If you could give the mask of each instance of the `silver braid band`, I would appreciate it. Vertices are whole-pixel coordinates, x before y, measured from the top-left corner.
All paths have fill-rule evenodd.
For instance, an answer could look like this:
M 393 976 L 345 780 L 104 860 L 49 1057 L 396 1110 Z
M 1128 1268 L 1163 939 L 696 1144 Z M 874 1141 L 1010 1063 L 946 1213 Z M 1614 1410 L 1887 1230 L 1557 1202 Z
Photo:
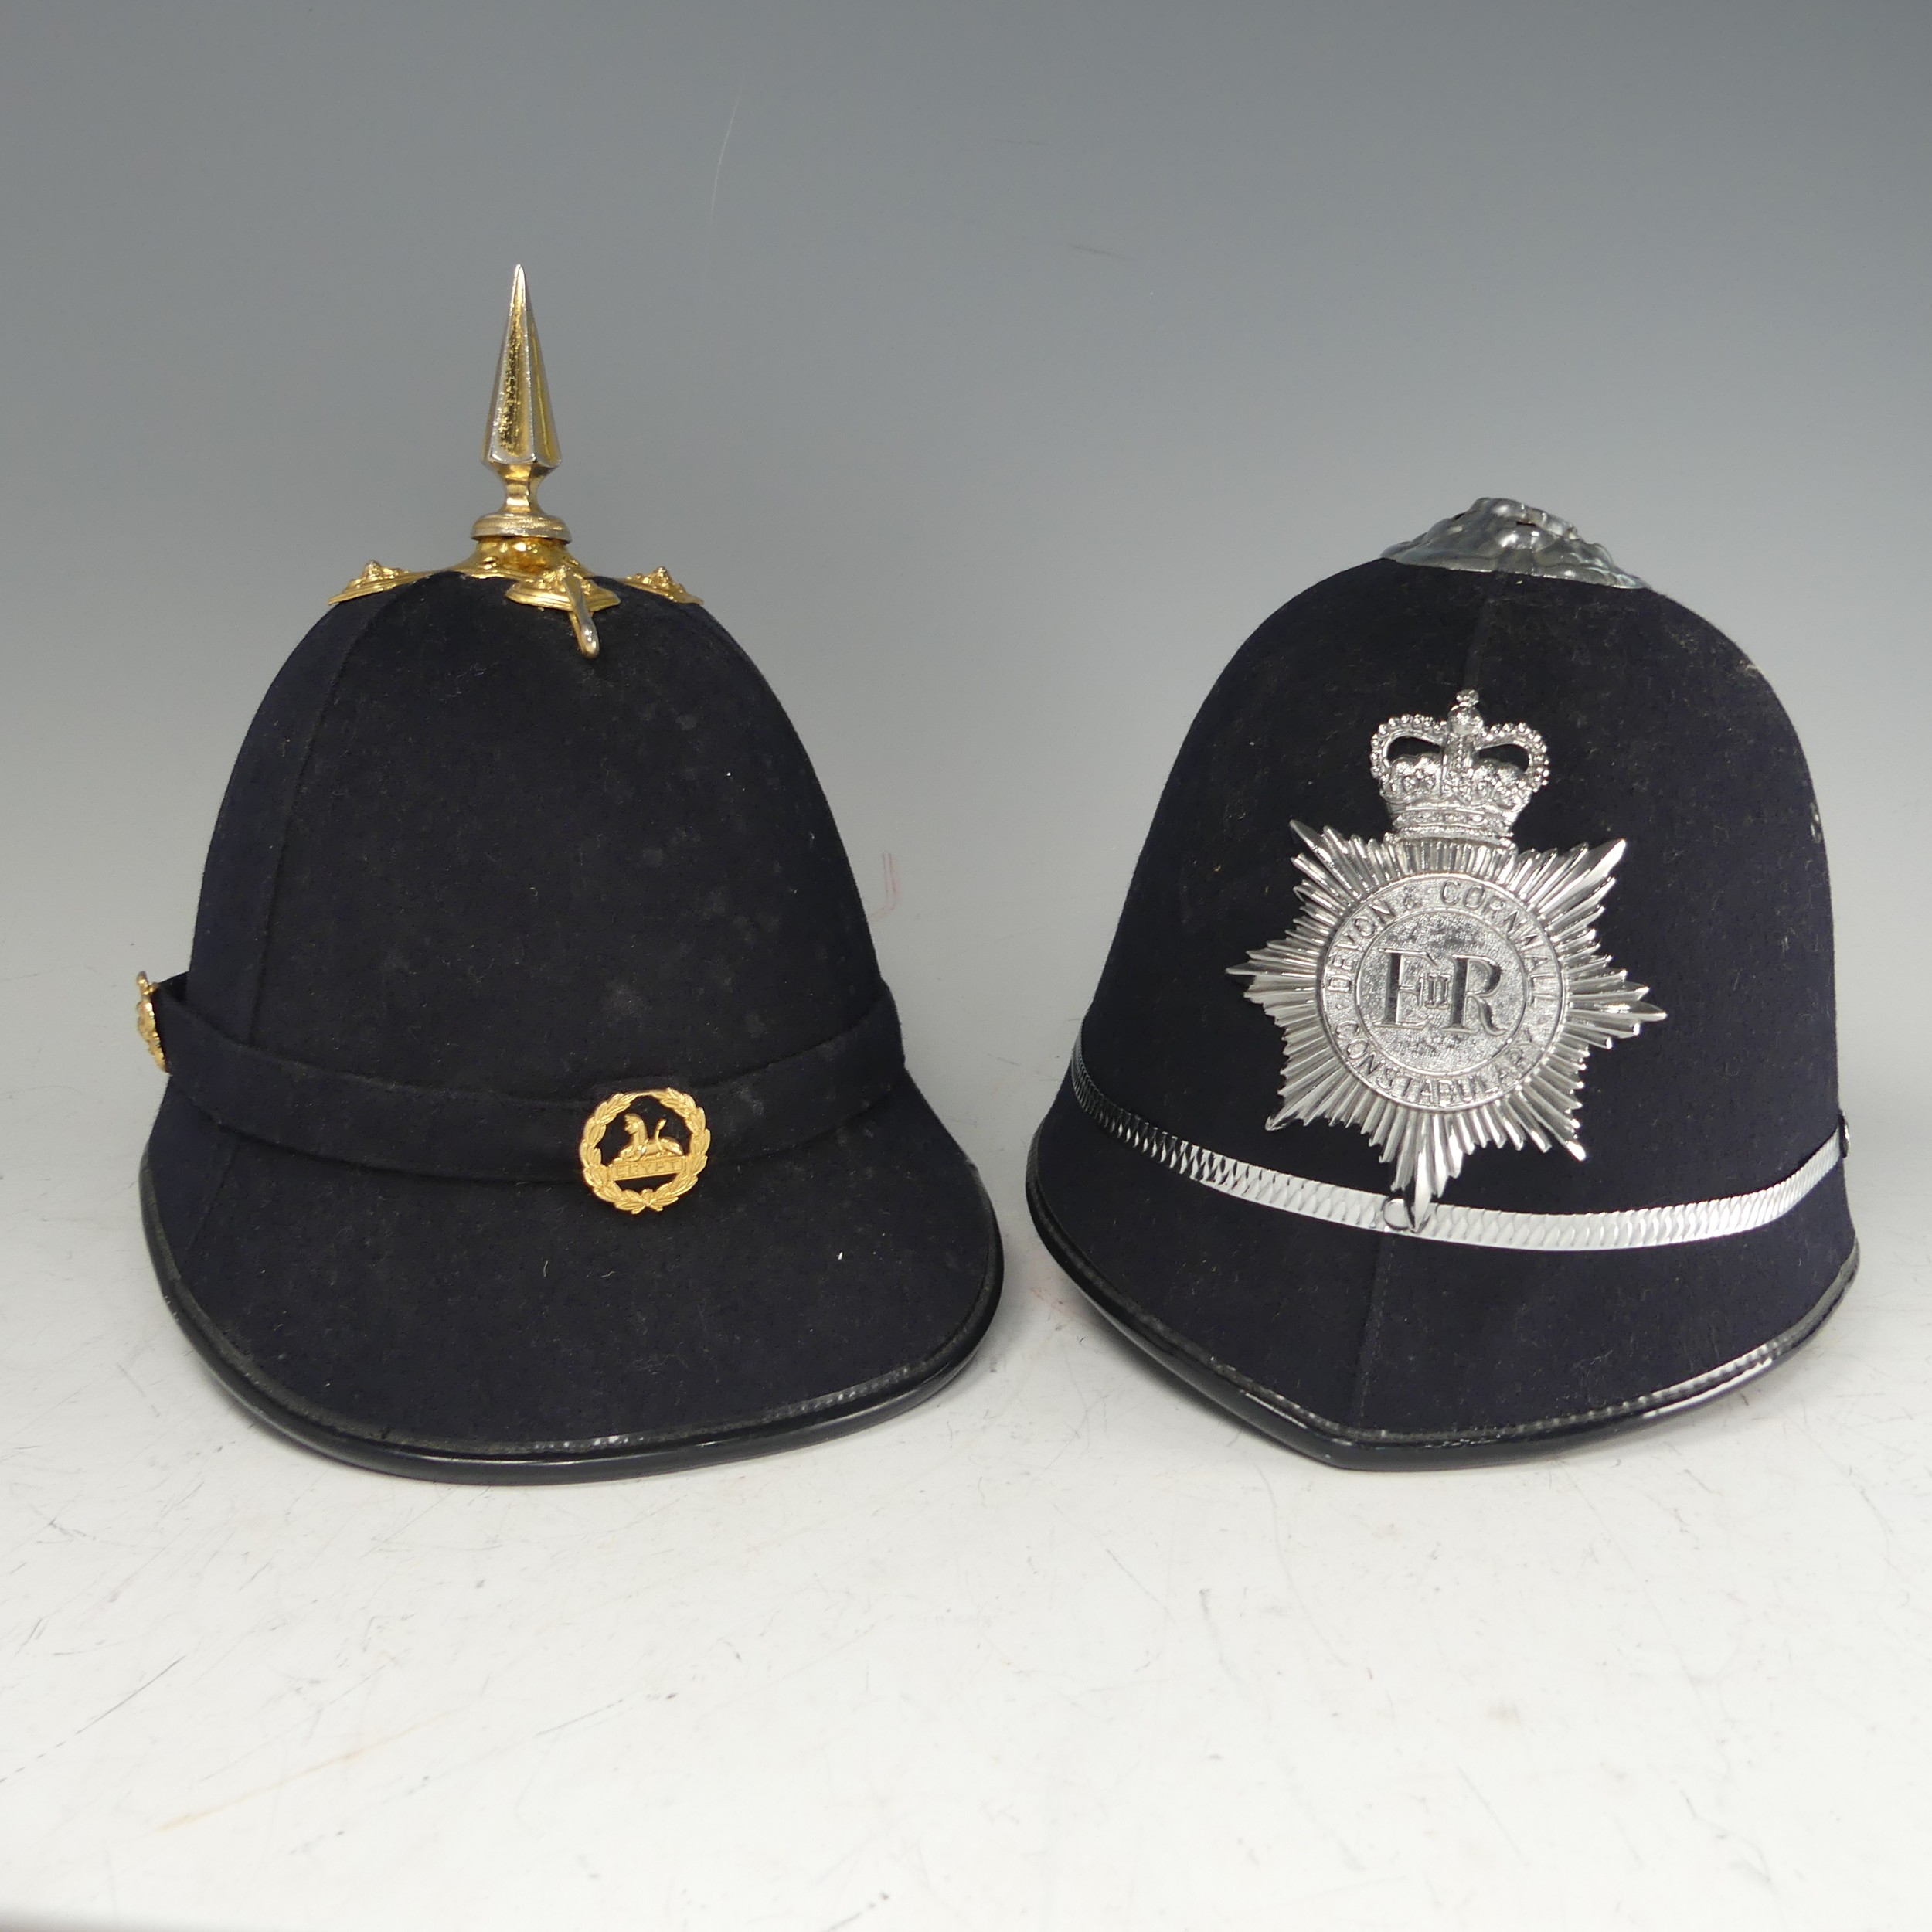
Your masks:
M 1656 1247 L 1719 1238 L 1767 1226 L 1794 1208 L 1841 1162 L 1845 1149 L 1842 1128 L 1787 1178 L 1753 1193 L 1662 1206 L 1595 1213 L 1555 1214 L 1434 1203 L 1421 1225 L 1413 1225 L 1406 1199 L 1318 1182 L 1243 1162 L 1192 1143 L 1152 1124 L 1108 1097 L 1094 1084 L 1077 1043 L 1071 1062 L 1072 1089 L 1078 1105 L 1096 1124 L 1132 1148 L 1189 1180 L 1240 1200 L 1368 1232 L 1395 1232 L 1420 1239 L 1493 1248 L 1559 1252 L 1585 1252 Z

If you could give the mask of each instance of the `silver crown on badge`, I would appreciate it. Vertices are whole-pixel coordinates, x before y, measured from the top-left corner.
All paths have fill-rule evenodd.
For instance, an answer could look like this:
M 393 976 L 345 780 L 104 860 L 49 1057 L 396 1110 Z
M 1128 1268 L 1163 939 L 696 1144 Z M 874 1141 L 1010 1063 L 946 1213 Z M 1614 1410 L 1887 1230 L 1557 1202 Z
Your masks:
M 1410 713 L 1390 719 L 1379 728 L 1372 742 L 1371 765 L 1400 838 L 1455 838 L 1498 849 L 1509 846 L 1513 821 L 1549 777 L 1550 761 L 1541 734 L 1522 724 L 1490 726 L 1479 716 L 1477 692 L 1459 692 L 1447 720 Z M 1508 754 L 1521 753 L 1520 764 Z
M 1302 911 L 1291 930 L 1228 970 L 1250 981 L 1247 995 L 1277 1022 L 1286 1049 L 1277 1108 L 1267 1127 L 1328 1121 L 1367 1134 L 1409 1197 L 1403 1226 L 1422 1226 L 1441 1191 L 1478 1148 L 1506 1146 L 1584 1155 L 1577 1124 L 1587 1056 L 1665 1017 L 1597 948 L 1595 920 L 1626 850 L 1622 840 L 1559 852 L 1518 850 L 1512 837 L 1515 820 L 1549 778 L 1551 762 L 1542 735 L 1525 724 L 1486 725 L 1475 691 L 1462 691 L 1445 719 L 1414 713 L 1387 719 L 1372 736 L 1370 761 L 1393 822 L 1379 840 L 1295 825 Z

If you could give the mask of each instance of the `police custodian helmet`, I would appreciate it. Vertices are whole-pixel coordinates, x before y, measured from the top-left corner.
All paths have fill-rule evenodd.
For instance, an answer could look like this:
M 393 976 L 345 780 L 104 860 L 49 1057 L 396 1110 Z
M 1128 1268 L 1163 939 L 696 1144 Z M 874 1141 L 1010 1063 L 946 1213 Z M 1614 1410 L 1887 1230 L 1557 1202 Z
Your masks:
M 1741 1386 L 1805 1341 L 1835 1305 L 1856 1265 L 1843 1180 L 1826 855 L 1805 763 L 1790 723 L 1761 673 L 1713 628 L 1626 573 L 1567 524 L 1512 500 L 1487 498 L 1380 558 L 1317 584 L 1267 620 L 1226 668 L 1188 734 L 1158 808 L 1066 1080 L 1035 1143 L 1029 1200 L 1048 1247 L 1114 1323 L 1169 1369 L 1283 1442 L 1332 1463 L 1363 1466 L 1487 1461 L 1659 1417 Z
M 213 833 L 187 974 L 139 992 L 138 1022 L 170 1080 L 142 1168 L 145 1226 L 165 1295 L 194 1345 L 243 1403 L 293 1437 L 350 1461 L 420 1475 L 503 1481 L 624 1474 L 802 1440 L 891 1413 L 940 1386 L 984 1334 L 999 1289 L 999 1238 L 975 1173 L 912 1083 L 845 852 L 805 754 L 771 692 L 725 631 L 667 573 L 593 578 L 533 493 L 557 458 L 540 354 L 519 269 L 485 451 L 505 488 L 463 564 L 424 573 L 369 566 L 294 651 L 250 727 Z

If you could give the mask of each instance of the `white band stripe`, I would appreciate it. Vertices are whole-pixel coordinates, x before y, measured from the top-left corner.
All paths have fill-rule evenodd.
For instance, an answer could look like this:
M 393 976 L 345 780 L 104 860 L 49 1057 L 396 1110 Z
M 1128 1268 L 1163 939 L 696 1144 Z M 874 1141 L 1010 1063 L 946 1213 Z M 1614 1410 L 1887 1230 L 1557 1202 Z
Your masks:
M 1255 1204 L 1368 1232 L 1396 1232 L 1420 1239 L 1494 1248 L 1564 1252 L 1634 1249 L 1680 1244 L 1744 1233 L 1772 1223 L 1798 1205 L 1840 1163 L 1845 1149 L 1842 1131 L 1835 1134 L 1792 1175 L 1754 1193 L 1662 1206 L 1596 1213 L 1549 1214 L 1436 1203 L 1421 1226 L 1409 1226 L 1407 1199 L 1305 1179 L 1236 1159 L 1196 1145 L 1155 1125 L 1106 1096 L 1094 1085 L 1077 1043 L 1070 1063 L 1073 1095 L 1084 1113 L 1097 1125 L 1134 1149 L 1194 1182 Z

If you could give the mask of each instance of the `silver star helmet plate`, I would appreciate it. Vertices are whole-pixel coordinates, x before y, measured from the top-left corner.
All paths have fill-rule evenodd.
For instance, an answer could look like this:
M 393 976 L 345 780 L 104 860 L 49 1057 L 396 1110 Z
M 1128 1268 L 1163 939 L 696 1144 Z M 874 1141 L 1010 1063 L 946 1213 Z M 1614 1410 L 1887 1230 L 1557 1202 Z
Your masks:
M 1294 826 L 1308 850 L 1296 857 L 1303 910 L 1292 930 L 1232 968 L 1285 1036 L 1281 1104 L 1267 1125 L 1328 1120 L 1366 1132 L 1412 1199 L 1418 1221 L 1475 1149 L 1507 1145 L 1584 1155 L 1577 1123 L 1587 1056 L 1665 1016 L 1597 949 L 1594 923 L 1626 849 L 1621 841 L 1558 853 L 1518 851 L 1510 827 L 1549 772 L 1543 740 L 1527 726 L 1486 726 L 1473 692 L 1463 692 L 1447 720 L 1410 714 L 1386 722 L 1372 738 L 1370 762 L 1393 817 L 1394 829 L 1378 841 Z

